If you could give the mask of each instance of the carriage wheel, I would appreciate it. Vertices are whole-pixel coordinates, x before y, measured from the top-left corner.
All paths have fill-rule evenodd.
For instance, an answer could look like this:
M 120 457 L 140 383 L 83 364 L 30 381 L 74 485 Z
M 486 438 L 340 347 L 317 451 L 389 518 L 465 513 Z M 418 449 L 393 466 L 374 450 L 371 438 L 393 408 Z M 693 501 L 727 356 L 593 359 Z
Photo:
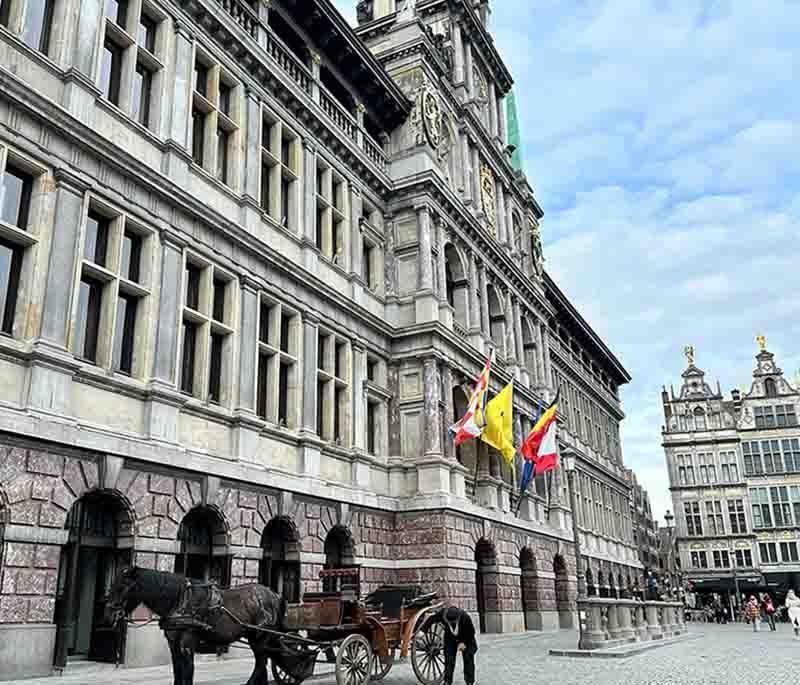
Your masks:
M 444 642 L 444 628 L 440 623 L 435 623 L 427 630 L 421 630 L 416 633 L 412 641 L 411 649 L 412 667 L 417 678 L 422 685 L 439 685 L 444 681 L 445 667 Z
M 281 685 L 300 685 L 301 681 L 287 672 L 282 668 L 273 660 L 271 660 L 271 668 L 274 680 Z
M 363 635 L 354 634 L 347 637 L 342 643 L 337 651 L 336 662 L 336 675 L 337 685 L 366 685 L 370 677 L 372 665 L 372 651 L 370 643 Z
M 395 657 L 395 650 L 391 650 L 390 654 L 387 661 L 383 662 L 379 656 L 373 653 L 372 666 L 370 680 L 372 682 L 376 682 L 382 680 L 391 670 Z

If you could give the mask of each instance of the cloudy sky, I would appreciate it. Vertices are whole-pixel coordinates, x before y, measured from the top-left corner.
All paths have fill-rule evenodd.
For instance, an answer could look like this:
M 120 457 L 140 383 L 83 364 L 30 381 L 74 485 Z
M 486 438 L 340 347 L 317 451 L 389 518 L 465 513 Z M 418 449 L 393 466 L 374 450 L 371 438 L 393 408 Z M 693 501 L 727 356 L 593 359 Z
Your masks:
M 660 435 L 662 385 L 678 384 L 685 365 L 683 345 L 695 345 L 697 364 L 726 391 L 748 383 L 757 350 L 756 335 L 764 334 L 784 371 L 793 378 L 800 369 L 800 265 L 798 258 L 800 215 L 800 0 L 753 2 L 733 0 L 494 0 L 491 27 L 498 47 L 514 75 L 526 171 L 545 213 L 543 232 L 548 270 L 631 372 L 634 381 L 624 390 L 624 456 L 648 489 L 659 519 L 670 505 Z M 350 18 L 356 0 L 336 0 Z

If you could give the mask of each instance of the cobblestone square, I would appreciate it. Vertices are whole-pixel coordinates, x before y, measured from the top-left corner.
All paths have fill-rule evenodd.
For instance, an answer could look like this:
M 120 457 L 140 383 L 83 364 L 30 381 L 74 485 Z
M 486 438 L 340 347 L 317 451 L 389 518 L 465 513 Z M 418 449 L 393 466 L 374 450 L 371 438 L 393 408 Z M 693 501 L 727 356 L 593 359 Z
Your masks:
M 758 684 L 781 685 L 797 682 L 797 670 L 792 655 L 800 649 L 800 642 L 795 641 L 788 625 L 779 625 L 776 633 L 763 630 L 755 635 L 749 626 L 739 624 L 724 626 L 708 625 L 692 626 L 691 639 L 624 659 L 562 658 L 548 656 L 548 649 L 575 647 L 577 633 L 525 634 L 484 637 L 480 642 L 477 666 L 478 685 L 526 685 L 530 683 L 557 683 L 561 685 L 718 685 Z M 171 685 L 172 679 L 167 668 L 123 669 L 92 667 L 57 679 L 49 678 L 15 681 L 21 685 L 126 685 L 136 683 L 155 685 Z M 223 661 L 206 661 L 198 663 L 195 679 L 196 685 L 241 685 L 249 678 L 251 660 L 243 658 Z M 417 682 L 408 663 L 396 663 L 384 682 L 388 685 L 411 685 Z M 335 685 L 335 680 L 330 665 L 321 664 L 321 674 L 308 682 L 317 685 Z M 463 685 L 460 663 L 456 675 L 456 685 Z

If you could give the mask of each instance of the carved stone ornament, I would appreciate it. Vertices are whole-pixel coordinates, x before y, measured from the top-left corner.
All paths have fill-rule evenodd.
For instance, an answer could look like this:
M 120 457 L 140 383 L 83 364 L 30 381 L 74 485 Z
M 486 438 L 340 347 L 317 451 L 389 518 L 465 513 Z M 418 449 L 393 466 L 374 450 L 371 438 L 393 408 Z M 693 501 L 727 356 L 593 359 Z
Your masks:
M 534 221 L 530 221 L 531 244 L 533 265 L 538 274 L 540 272 L 543 261 L 543 251 L 540 232 L 538 224 Z
M 479 99 L 484 100 L 488 99 L 488 85 L 486 80 L 477 65 L 473 64 L 473 76 L 475 84 L 476 94 Z
M 422 94 L 421 108 L 423 117 L 423 126 L 429 143 L 434 149 L 438 148 L 441 138 L 441 112 L 438 95 L 432 88 L 426 87 Z
M 496 236 L 496 223 L 497 219 L 496 200 L 496 184 L 493 172 L 489 166 L 485 163 L 481 165 L 480 174 L 480 182 L 482 206 L 487 222 L 487 227 L 492 236 Z

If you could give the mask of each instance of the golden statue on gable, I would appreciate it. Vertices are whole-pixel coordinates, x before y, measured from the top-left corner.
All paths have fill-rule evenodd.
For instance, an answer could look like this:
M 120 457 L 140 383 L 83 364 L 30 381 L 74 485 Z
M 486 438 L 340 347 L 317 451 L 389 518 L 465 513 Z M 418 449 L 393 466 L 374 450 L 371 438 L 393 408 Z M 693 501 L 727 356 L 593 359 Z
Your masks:
M 759 335 L 756 339 L 762 353 L 766 351 L 766 337 L 763 335 Z
M 693 365 L 695 360 L 695 351 L 693 346 L 689 345 L 684 347 L 684 354 L 686 355 L 689 365 Z

